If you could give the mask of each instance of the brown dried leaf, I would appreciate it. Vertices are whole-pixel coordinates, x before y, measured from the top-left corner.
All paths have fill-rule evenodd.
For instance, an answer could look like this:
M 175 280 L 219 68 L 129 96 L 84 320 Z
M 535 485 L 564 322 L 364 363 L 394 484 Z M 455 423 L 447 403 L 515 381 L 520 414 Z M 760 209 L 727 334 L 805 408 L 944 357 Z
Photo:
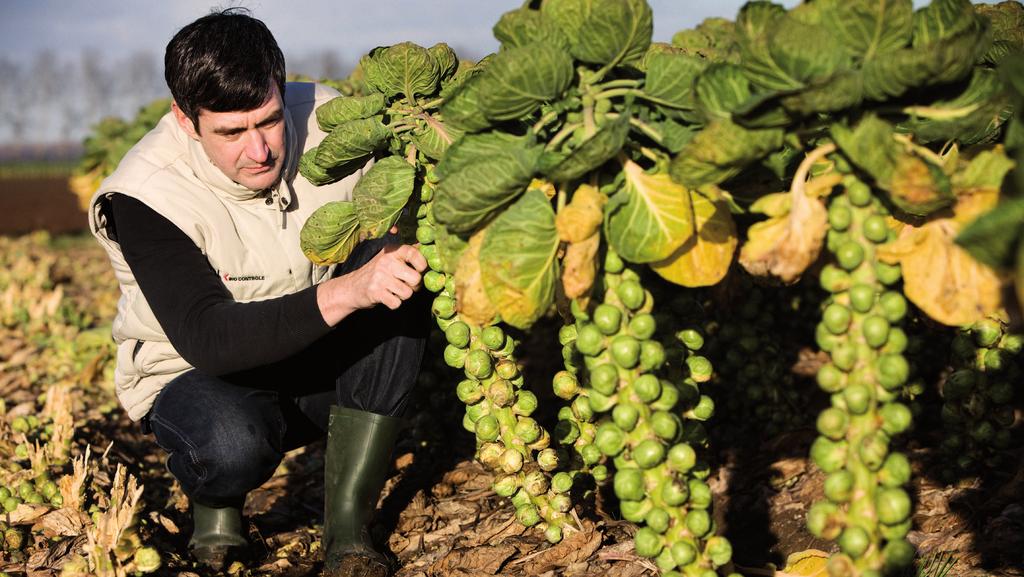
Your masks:
M 470 548 L 459 548 L 452 551 L 444 557 L 431 565 L 428 571 L 428 575 L 448 576 L 458 571 L 469 572 L 490 575 L 496 574 L 504 563 L 518 551 L 515 546 L 508 544 L 500 545 L 486 545 Z
M 33 530 L 39 530 L 48 538 L 56 536 L 76 536 L 81 534 L 89 521 L 89 517 L 81 510 L 66 508 L 67 507 L 48 512 L 33 526 Z
M 7 516 L 7 523 L 11 525 L 17 525 L 34 524 L 44 515 L 53 508 L 48 505 L 21 503 L 14 510 L 9 512 Z
M 739 263 L 750 273 L 756 276 L 774 275 L 787 283 L 795 282 L 817 258 L 821 250 L 828 226 L 826 208 L 818 196 L 821 191 L 834 185 L 837 174 L 826 174 L 807 181 L 807 176 L 814 162 L 834 149 L 834 145 L 827 145 L 815 150 L 804 159 L 794 176 L 791 191 L 768 195 L 755 202 L 750 211 L 768 214 L 770 219 L 752 225 L 748 232 L 748 238 L 740 252 Z M 786 197 L 789 201 L 789 211 L 782 208 Z M 821 184 L 818 180 L 828 181 Z
M 950 326 L 959 326 L 970 324 L 998 311 L 1001 306 L 1001 281 L 993 270 L 977 261 L 954 242 L 963 224 L 982 212 L 993 207 L 998 199 L 998 190 L 960 196 L 951 216 L 933 218 L 920 227 L 906 226 L 896 241 L 879 247 L 878 256 L 882 261 L 901 265 L 906 296 L 933 319 Z
M 601 547 L 604 534 L 591 522 L 585 521 L 582 530 L 569 534 L 559 543 L 543 551 L 522 566 L 526 575 L 535 575 L 547 571 L 566 567 L 574 563 L 585 561 Z
M 485 292 L 481 278 L 479 255 L 483 240 L 485 228 L 474 234 L 469 241 L 469 245 L 460 258 L 455 273 L 455 280 L 458 310 L 463 321 L 481 326 L 489 325 L 496 318 L 498 311 Z
M 582 184 L 576 190 L 570 202 L 556 214 L 556 227 L 560 240 L 571 243 L 578 243 L 588 239 L 597 233 L 603 221 L 603 208 L 608 198 L 594 186 L 587 184 Z
M 570 299 L 575 299 L 588 295 L 596 278 L 597 266 L 596 258 L 600 245 L 600 234 L 596 232 L 581 242 L 573 242 L 568 245 L 563 262 L 562 280 L 565 296 Z

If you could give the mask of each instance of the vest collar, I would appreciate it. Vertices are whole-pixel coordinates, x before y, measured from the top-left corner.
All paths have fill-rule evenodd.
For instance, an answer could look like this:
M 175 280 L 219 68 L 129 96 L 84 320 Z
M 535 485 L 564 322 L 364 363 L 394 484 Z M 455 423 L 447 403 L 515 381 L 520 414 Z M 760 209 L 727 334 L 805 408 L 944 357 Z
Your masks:
M 292 202 L 292 181 L 297 174 L 299 157 L 298 142 L 290 112 L 286 106 L 284 110 L 285 132 L 284 156 L 281 177 L 276 185 L 269 189 L 253 190 L 231 180 L 212 162 L 199 142 L 189 137 L 180 127 L 175 126 L 186 144 L 188 163 L 198 179 L 216 194 L 236 202 L 246 203 L 251 202 L 256 206 L 264 206 L 269 209 L 285 210 Z

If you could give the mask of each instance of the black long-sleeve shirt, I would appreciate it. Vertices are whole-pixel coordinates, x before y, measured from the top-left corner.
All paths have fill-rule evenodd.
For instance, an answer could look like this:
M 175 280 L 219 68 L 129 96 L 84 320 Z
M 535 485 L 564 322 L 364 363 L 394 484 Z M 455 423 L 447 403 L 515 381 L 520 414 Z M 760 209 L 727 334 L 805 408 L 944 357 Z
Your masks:
M 283 360 L 305 349 L 330 331 L 319 310 L 315 286 L 287 295 L 262 301 L 245 303 L 236 302 L 206 258 L 190 238 L 171 222 L 140 201 L 122 194 L 114 194 L 111 201 L 112 228 L 125 259 L 154 314 L 173 346 L 184 359 L 199 370 L 212 375 L 221 375 L 254 368 Z

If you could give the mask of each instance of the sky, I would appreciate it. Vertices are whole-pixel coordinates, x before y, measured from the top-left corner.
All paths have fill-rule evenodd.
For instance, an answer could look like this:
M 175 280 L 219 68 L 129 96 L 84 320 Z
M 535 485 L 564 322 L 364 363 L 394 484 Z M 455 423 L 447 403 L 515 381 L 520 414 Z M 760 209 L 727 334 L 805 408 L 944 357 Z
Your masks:
M 520 6 L 517 0 L 384 0 L 362 1 L 340 0 L 249 0 L 218 3 L 214 0 L 1 0 L 0 5 L 0 54 L 19 59 L 26 59 L 46 48 L 65 58 L 88 49 L 115 56 L 145 49 L 160 54 L 175 31 L 216 6 L 245 5 L 272 30 L 287 57 L 330 49 L 339 52 L 344 58 L 353 60 L 373 47 L 409 40 L 426 46 L 443 40 L 456 48 L 483 55 L 498 48 L 490 30 L 502 13 Z M 669 41 L 674 31 L 694 26 L 708 16 L 734 17 L 742 3 L 737 0 L 648 0 L 655 16 L 654 40 Z M 786 4 L 792 7 L 797 1 L 789 0 Z

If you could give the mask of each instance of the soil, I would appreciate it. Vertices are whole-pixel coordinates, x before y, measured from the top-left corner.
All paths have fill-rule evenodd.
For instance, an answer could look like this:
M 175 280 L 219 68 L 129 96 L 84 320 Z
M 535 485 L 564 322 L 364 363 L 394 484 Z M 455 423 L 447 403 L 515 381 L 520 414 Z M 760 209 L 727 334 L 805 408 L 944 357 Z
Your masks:
M 79 206 L 77 197 L 69 190 L 66 177 L 40 177 L 36 178 L 0 178 L 0 234 L 11 235 L 26 233 L 37 230 L 45 230 L 54 234 L 76 232 L 86 230 L 88 226 L 87 215 Z
M 447 378 L 439 378 L 436 385 L 422 385 L 414 401 L 409 426 L 394 450 L 393 466 L 371 531 L 377 543 L 393 555 L 399 577 L 557 576 L 656 576 L 654 564 L 632 553 L 633 525 L 616 518 L 614 499 L 606 489 L 581 502 L 576 511 L 579 527 L 557 545 L 549 545 L 538 530 L 524 528 L 515 520 L 512 506 L 489 488 L 494 477 L 473 460 L 474 438 L 461 427 L 461 407 Z M 733 542 L 735 570 L 748 575 L 771 575 L 793 553 L 812 549 L 831 552 L 834 544 L 812 538 L 803 526 L 809 504 L 822 497 L 822 474 L 805 457 L 816 432 L 806 428 L 765 438 L 753 425 L 739 440 L 716 448 L 710 456 L 716 471 L 710 479 L 718 528 Z M 953 560 L 950 577 L 1024 576 L 1024 448 L 1009 452 L 1003 466 L 981 478 L 946 484 L 934 479 L 937 426 L 927 418 L 904 447 L 917 473 L 911 493 L 917 502 L 911 539 L 925 560 L 940 555 Z M 110 389 L 91 387 L 82 397 L 81 412 L 76 414 L 74 455 L 92 448 L 98 481 L 109 486 L 117 465 L 121 464 L 145 486 L 138 510 L 142 542 L 160 550 L 164 564 L 154 575 L 185 577 L 214 575 L 195 566 L 186 552 L 190 528 L 187 500 L 164 467 L 162 450 L 118 409 L 110 410 Z M 247 497 L 245 512 L 254 558 L 230 569 L 236 575 L 288 577 L 320 574 L 319 532 L 323 521 L 323 441 L 289 453 L 271 480 Z M 38 541 L 27 565 L 0 556 L 0 571 L 43 577 L 57 576 L 68 552 L 84 543 L 79 540 Z M 40 391 L 30 377 L 21 374 L 0 378 L 0 391 L 11 413 L 27 411 Z M 527 382 L 542 383 L 559 361 L 539 339 L 525 343 Z M 101 249 L 90 244 L 76 247 L 72 259 L 88 271 L 105 270 Z M 537 391 L 542 411 L 555 406 L 548 392 Z M 117 290 L 106 278 L 102 291 Z M 539 415 L 542 424 L 553 414 Z

